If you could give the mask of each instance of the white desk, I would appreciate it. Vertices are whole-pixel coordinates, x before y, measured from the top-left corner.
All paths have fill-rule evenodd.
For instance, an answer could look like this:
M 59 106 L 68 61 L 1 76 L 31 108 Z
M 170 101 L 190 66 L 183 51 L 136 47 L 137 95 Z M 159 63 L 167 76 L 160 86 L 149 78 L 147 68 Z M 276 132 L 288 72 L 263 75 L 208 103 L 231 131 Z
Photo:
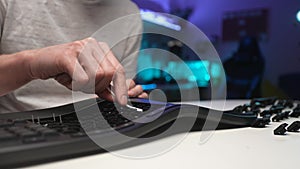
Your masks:
M 291 169 L 300 167 L 300 133 L 289 133 L 285 136 L 273 136 L 273 130 L 283 122 L 274 123 L 267 128 L 258 129 L 252 128 L 248 128 L 225 130 L 216 131 L 212 137 L 204 144 L 199 145 L 200 136 L 201 132 L 190 133 L 180 144 L 165 154 L 152 158 L 137 160 L 119 157 L 109 153 L 89 156 L 62 161 L 31 167 L 33 169 L 38 169 L 43 168 L 47 169 L 68 168 L 76 168 L 80 169 L 85 168 L 108 168 L 131 169 L 154 169 L 158 168 L 183 169 L 201 168 L 232 169 L 281 169 L 286 168 Z M 182 135 L 176 135 L 171 137 L 166 138 L 153 142 L 126 149 L 119 151 L 120 152 L 128 151 L 143 152 L 146 146 L 156 145 L 158 146 L 163 144 L 171 139 L 175 139 Z M 226 101 L 226 108 L 230 109 L 247 101 L 238 100 L 240 101 Z M 209 105 L 208 102 L 191 102 L 191 103 L 205 106 Z M 290 124 L 298 119 L 291 118 L 285 121 Z M 221 102 L 215 102 L 222 107 Z

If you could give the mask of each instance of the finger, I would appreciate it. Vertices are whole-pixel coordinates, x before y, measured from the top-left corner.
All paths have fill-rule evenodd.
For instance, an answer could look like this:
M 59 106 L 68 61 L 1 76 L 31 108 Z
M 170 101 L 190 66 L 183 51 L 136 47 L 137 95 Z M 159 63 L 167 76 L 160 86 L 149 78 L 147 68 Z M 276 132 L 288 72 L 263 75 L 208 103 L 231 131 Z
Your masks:
M 117 102 L 123 105 L 126 105 L 127 103 L 127 89 L 125 73 L 123 67 L 119 62 L 115 56 L 114 56 L 109 47 L 106 43 L 99 42 L 99 44 L 104 53 L 106 58 L 110 61 L 115 68 L 115 71 L 113 79 L 113 88 L 112 88 L 116 98 Z
M 97 52 L 100 49 L 95 49 L 93 56 L 98 59 L 96 59 L 98 64 L 98 70 L 95 79 L 96 80 L 95 85 L 96 94 L 102 93 L 102 91 L 109 87 L 115 72 L 115 69 L 110 62 L 106 59 L 102 59 L 102 61 L 99 60 L 101 56 L 98 55 L 104 55 Z M 97 55 L 99 56 L 96 56 Z
M 68 60 L 63 60 L 62 63 L 65 69 L 65 71 L 72 80 L 72 83 L 66 84 L 66 87 L 73 90 L 77 91 L 81 89 L 88 83 L 89 79 L 89 78 L 83 67 L 82 67 L 77 59 L 76 59 L 72 61 Z M 71 57 L 70 58 L 71 60 Z
M 143 89 L 141 85 L 136 85 L 136 86 L 128 91 L 129 98 L 130 97 L 136 97 L 143 93 Z
M 106 90 L 103 91 L 97 95 L 103 99 L 110 101 L 111 101 L 115 100 L 113 98 L 113 96 L 110 91 Z
M 108 86 L 112 79 L 113 74 L 111 69 L 112 69 L 111 63 L 104 60 L 103 59 L 100 63 L 99 58 L 100 56 L 101 58 L 101 51 L 99 47 L 98 48 L 98 43 L 93 39 L 91 38 L 87 38 L 85 44 L 84 49 L 79 58 L 81 64 L 85 66 L 86 71 L 89 77 L 89 84 L 84 88 L 85 92 L 94 93 L 100 93 Z
M 79 53 L 78 59 L 80 63 L 85 69 L 87 72 L 89 76 L 91 76 L 95 77 L 99 66 L 98 62 L 95 58 L 95 52 L 97 52 L 97 48 L 96 50 L 94 45 L 93 43 L 93 39 L 92 41 L 89 37 L 88 39 L 83 40 L 84 45 L 83 49 L 80 54 Z M 99 52 L 99 49 L 98 50 Z
M 68 74 L 64 73 L 62 74 L 61 74 L 55 77 L 55 80 L 61 84 L 65 86 L 68 86 L 71 82 L 72 84 L 72 79 Z
M 112 88 L 116 98 L 117 102 L 121 104 L 122 105 L 126 105 L 127 103 L 127 92 L 126 79 L 125 74 L 123 68 L 118 68 L 113 78 L 113 86 Z
M 109 78 L 105 77 L 105 75 L 104 70 L 100 67 L 102 66 L 99 66 L 97 72 L 97 74 L 95 78 L 95 93 L 98 95 L 103 92 L 106 88 L 107 87 L 108 87 L 111 81 L 111 78 Z
M 106 54 L 102 48 L 102 47 L 95 39 L 93 42 L 93 55 L 98 64 L 99 64 L 107 75 L 112 77 L 116 69 L 115 63 L 112 63 L 110 58 L 115 56 L 113 55 L 106 55 Z
M 126 82 L 126 83 L 129 88 L 129 90 L 130 90 L 136 86 L 135 82 L 131 79 L 128 79 Z
M 147 93 L 144 92 L 138 96 L 138 98 L 142 98 L 147 99 L 149 97 Z
M 122 66 L 119 61 L 112 52 L 110 48 L 107 44 L 102 42 L 98 42 L 99 46 L 100 44 L 101 49 L 103 52 L 105 56 L 112 64 L 115 68 L 122 67 Z
M 88 39 L 88 40 L 90 44 L 89 47 L 91 51 L 92 55 L 95 60 L 95 63 L 93 64 L 97 64 L 95 70 L 97 70 L 95 77 L 95 91 L 98 95 L 107 87 L 108 87 L 111 82 L 115 72 L 115 68 L 113 65 L 105 55 L 101 47 L 95 39 L 91 38 Z

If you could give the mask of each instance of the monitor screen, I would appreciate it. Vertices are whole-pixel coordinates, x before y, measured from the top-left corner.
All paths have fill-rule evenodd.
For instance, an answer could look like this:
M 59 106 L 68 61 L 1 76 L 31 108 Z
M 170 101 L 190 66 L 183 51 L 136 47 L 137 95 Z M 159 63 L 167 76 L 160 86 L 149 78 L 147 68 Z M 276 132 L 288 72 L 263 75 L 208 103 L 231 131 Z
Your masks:
M 222 65 L 218 62 L 207 60 L 202 60 L 187 46 L 180 41 L 171 37 L 159 34 L 144 33 L 143 35 L 141 49 L 138 60 L 136 81 L 143 86 L 144 90 L 162 89 L 164 91 L 171 91 L 171 93 L 178 92 L 178 87 L 187 89 L 194 88 L 200 88 L 204 90 L 210 87 L 212 80 L 214 84 L 218 84 L 222 74 Z M 159 30 L 161 29 L 174 32 L 180 32 L 182 29 L 181 25 L 171 16 L 158 13 L 144 7 L 140 7 L 141 16 L 142 16 L 144 30 L 151 29 Z M 159 49 L 168 52 L 164 52 L 160 54 L 156 54 L 151 52 L 144 52 L 148 49 Z M 180 59 L 180 61 L 171 59 L 169 52 Z M 192 74 L 187 74 L 185 70 L 187 67 Z

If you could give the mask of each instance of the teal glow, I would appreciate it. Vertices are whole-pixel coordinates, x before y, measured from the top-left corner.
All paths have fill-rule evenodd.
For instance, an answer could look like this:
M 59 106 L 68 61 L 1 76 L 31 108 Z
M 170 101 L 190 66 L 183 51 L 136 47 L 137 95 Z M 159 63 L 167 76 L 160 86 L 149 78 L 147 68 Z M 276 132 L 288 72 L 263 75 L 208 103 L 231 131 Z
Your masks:
M 300 22 L 300 10 L 299 10 L 296 17 L 298 22 Z
M 143 80 L 148 81 L 152 80 L 154 75 L 154 70 L 150 69 L 143 70 L 143 68 L 148 67 L 146 66 L 150 63 L 152 63 L 152 57 L 151 55 L 143 54 L 142 57 L 138 57 L 138 64 L 137 66 L 139 75 L 143 77 Z
M 188 80 L 191 82 L 196 82 L 197 80 L 198 79 L 194 76 L 189 76 Z
M 211 76 L 214 78 L 220 77 L 221 75 L 221 68 L 219 64 L 214 63 L 212 64 L 211 65 L 211 71 L 210 69 L 211 73 Z
M 205 74 L 204 78 L 207 82 L 208 80 L 209 82 L 210 78 L 209 74 Z
M 155 84 L 149 84 L 145 85 L 141 85 L 144 91 L 145 90 L 152 90 L 157 88 L 157 85 Z
M 165 76 L 167 77 L 165 78 L 167 82 L 169 82 L 173 79 L 169 76 Z
M 179 81 L 188 83 L 191 82 L 196 82 L 199 87 L 206 87 L 210 84 L 211 80 L 216 80 L 220 78 L 221 74 L 221 67 L 218 63 L 210 61 L 205 60 L 203 61 L 199 60 L 195 61 L 187 61 L 183 62 L 169 61 L 167 57 L 154 57 L 145 53 L 140 54 L 138 62 L 138 75 L 139 79 L 141 79 L 143 83 L 157 83 L 157 80 L 165 79 L 165 83 L 169 83 L 173 79 L 179 82 Z M 145 86 L 145 89 L 154 88 L 156 86 Z M 153 68 L 144 70 L 143 67 L 151 67 Z M 163 81 L 160 82 L 164 83 Z

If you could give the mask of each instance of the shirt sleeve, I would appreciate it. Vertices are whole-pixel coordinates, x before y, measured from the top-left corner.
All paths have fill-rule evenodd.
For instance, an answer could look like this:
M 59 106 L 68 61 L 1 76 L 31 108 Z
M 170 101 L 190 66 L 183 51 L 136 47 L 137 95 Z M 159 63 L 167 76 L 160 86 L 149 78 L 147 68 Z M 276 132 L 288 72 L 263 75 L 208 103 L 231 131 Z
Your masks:
M 124 67 L 126 72 L 126 76 L 128 79 L 132 79 L 136 76 L 137 64 L 138 57 L 141 44 L 142 34 L 143 30 L 142 21 L 139 12 L 139 11 L 135 6 L 135 12 L 130 19 L 132 21 L 129 30 L 128 28 L 129 32 L 125 43 L 125 48 L 122 59 L 122 64 Z
M 0 0 L 0 39 L 2 36 L 3 26 L 6 13 L 6 10 L 7 4 L 5 0 Z

